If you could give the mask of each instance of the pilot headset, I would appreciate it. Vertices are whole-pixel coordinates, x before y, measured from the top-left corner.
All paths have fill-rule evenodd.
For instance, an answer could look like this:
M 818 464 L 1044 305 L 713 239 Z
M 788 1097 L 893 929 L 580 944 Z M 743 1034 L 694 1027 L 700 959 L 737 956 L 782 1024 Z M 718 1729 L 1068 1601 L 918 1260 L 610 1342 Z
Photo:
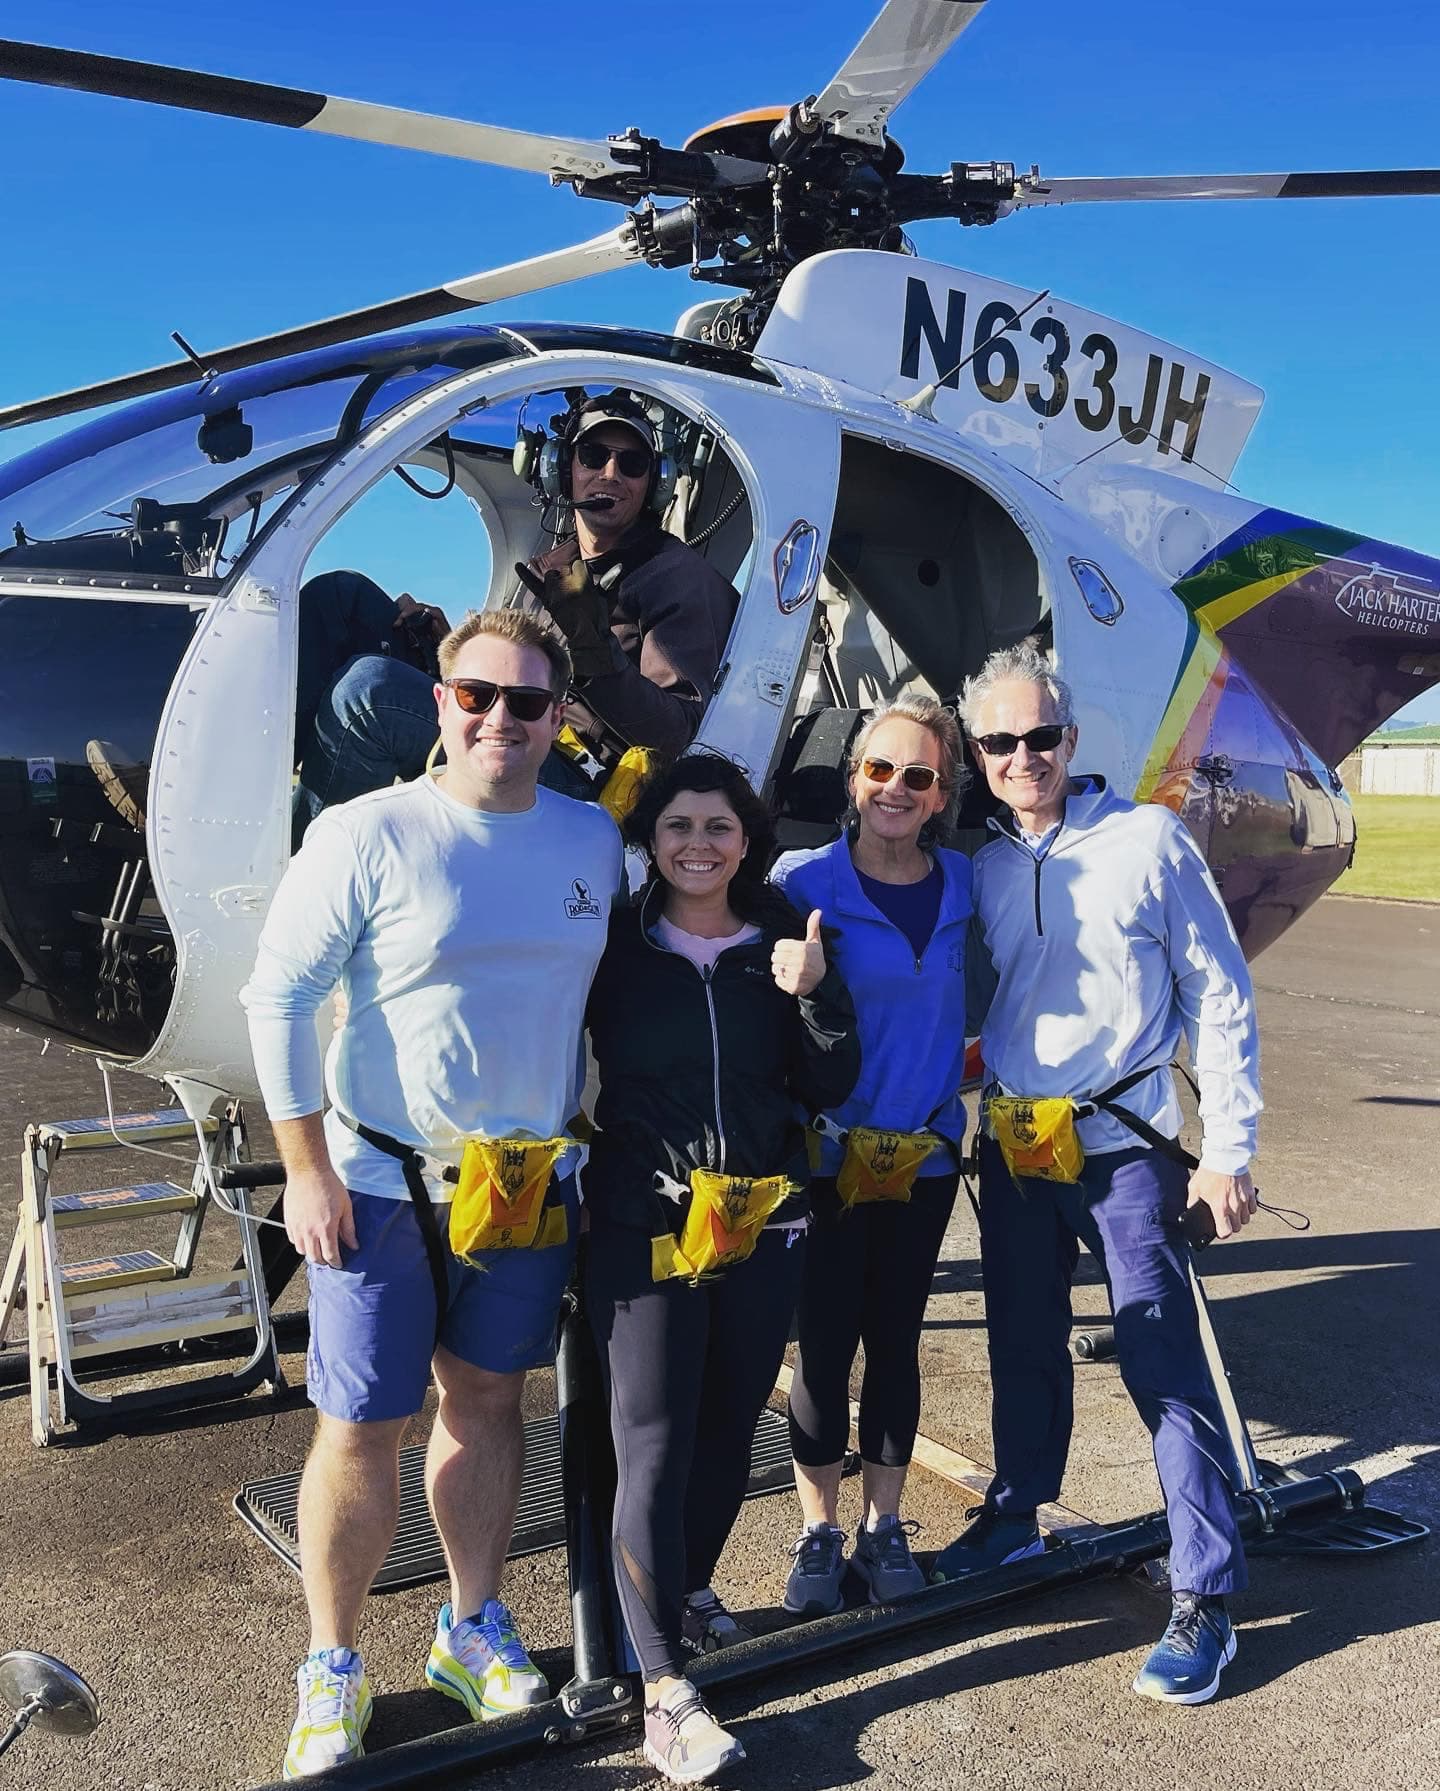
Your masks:
M 657 428 L 644 407 L 628 392 L 618 389 L 593 402 L 583 389 L 566 390 L 567 411 L 551 419 L 551 434 L 520 429 L 513 462 L 517 475 L 532 483 L 548 504 L 568 503 L 575 440 L 582 421 L 602 412 L 622 422 L 639 424 L 652 453 L 652 474 L 646 501 L 649 510 L 663 516 L 674 494 L 678 471 L 673 453 L 667 449 L 662 428 Z

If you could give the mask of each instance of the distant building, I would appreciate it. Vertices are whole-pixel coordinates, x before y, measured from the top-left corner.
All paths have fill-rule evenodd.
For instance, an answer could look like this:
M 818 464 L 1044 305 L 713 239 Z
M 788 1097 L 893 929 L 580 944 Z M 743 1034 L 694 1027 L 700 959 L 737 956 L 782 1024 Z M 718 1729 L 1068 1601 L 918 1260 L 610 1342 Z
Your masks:
M 1341 769 L 1347 788 L 1365 794 L 1440 797 L 1440 729 L 1414 729 L 1390 735 L 1380 734 L 1371 736 Z M 1354 777 L 1355 760 L 1359 761 L 1358 781 Z

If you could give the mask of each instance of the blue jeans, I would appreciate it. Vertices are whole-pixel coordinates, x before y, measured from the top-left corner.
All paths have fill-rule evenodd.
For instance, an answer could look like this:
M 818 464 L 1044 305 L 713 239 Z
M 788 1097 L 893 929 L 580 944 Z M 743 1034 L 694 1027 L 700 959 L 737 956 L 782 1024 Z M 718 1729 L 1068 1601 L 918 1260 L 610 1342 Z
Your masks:
M 1059 1495 L 1073 1424 L 1073 1365 L 1067 1348 L 1072 1317 L 1070 1290 L 1081 1240 L 1102 1265 L 1111 1294 L 1118 1362 L 1125 1385 L 1151 1435 L 1172 1538 L 1170 1569 L 1172 1587 L 1213 1596 L 1243 1589 L 1248 1577 L 1232 1506 L 1238 1476 L 1200 1339 L 1195 1303 L 1188 1279 L 1189 1249 L 1178 1226 L 1188 1196 L 1186 1169 L 1148 1149 L 1130 1149 L 1087 1158 L 1079 1184 L 1011 1179 L 997 1146 L 987 1138 L 981 1144 L 981 1246 L 992 1382 L 992 1421 L 996 1469 L 986 1502 L 1001 1512 L 1028 1513 Z
M 439 735 L 433 681 L 423 672 L 398 659 L 377 654 L 355 656 L 342 667 L 321 698 L 310 740 L 303 743 L 293 808 L 292 849 L 297 847 L 310 823 L 321 810 L 402 779 L 419 776 Z

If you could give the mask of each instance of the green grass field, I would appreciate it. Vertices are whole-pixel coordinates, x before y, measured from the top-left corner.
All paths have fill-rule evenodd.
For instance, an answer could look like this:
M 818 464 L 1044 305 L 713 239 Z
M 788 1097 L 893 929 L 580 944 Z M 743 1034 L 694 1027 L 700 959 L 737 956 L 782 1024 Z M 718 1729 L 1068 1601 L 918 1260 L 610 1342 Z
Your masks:
M 1440 797 L 1357 795 L 1353 798 L 1358 836 L 1354 865 L 1333 885 L 1331 894 L 1440 902 Z

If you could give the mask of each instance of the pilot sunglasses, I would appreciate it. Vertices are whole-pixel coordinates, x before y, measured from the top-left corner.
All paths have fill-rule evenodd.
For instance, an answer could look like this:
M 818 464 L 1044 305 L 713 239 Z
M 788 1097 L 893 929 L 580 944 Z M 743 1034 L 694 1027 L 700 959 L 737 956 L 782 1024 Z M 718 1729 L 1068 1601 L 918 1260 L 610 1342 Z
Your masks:
M 974 743 L 988 756 L 1006 756 L 1014 754 L 1022 742 L 1033 752 L 1038 753 L 1052 751 L 1059 745 L 1067 730 L 1065 725 L 1049 724 L 1033 728 L 1022 734 L 1000 732 L 974 737 Z
M 441 680 L 445 687 L 453 691 L 457 704 L 468 714 L 483 715 L 491 710 L 499 697 L 503 696 L 507 710 L 514 719 L 523 723 L 539 722 L 557 699 L 551 691 L 540 687 L 505 685 L 482 679 L 449 677 Z
M 898 767 L 892 762 L 881 757 L 871 756 L 862 760 L 860 770 L 867 780 L 882 785 L 889 782 L 899 769 L 905 787 L 914 793 L 923 793 L 932 788 L 940 775 L 934 767 L 916 763 Z
M 613 458 L 620 473 L 627 479 L 637 480 L 648 475 L 652 458 L 646 448 L 617 448 L 600 442 L 583 440 L 575 447 L 575 454 L 582 466 L 591 471 L 601 471 Z

